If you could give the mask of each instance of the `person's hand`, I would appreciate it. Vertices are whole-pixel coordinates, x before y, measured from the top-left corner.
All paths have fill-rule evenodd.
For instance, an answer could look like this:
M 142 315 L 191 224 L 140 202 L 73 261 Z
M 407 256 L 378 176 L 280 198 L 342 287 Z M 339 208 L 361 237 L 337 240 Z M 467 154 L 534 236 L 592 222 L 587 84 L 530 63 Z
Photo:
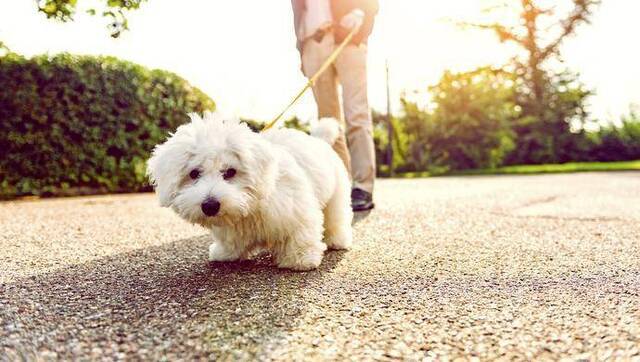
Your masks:
M 341 18 L 340 25 L 344 28 L 348 30 L 352 30 L 352 29 L 361 27 L 363 23 L 365 14 L 361 9 L 356 8 Z

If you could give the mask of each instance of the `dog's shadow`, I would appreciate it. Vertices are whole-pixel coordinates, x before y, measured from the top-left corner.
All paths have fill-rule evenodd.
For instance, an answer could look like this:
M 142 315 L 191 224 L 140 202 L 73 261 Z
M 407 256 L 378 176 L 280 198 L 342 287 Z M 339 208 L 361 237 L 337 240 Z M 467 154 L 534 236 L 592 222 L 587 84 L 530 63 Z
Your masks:
M 320 282 L 324 274 L 336 266 L 344 255 L 340 252 L 327 252 L 319 270 L 303 273 L 278 269 L 264 256 L 255 260 L 227 263 L 209 263 L 206 259 L 208 237 L 198 237 L 109 257 L 20 280 L 0 286 L 0 321 L 11 328 L 1 328 L 0 337 L 6 341 L 0 349 L 21 355 L 31 356 L 45 350 L 61 349 L 57 357 L 73 357 L 71 345 L 82 355 L 94 348 L 113 350 L 148 348 L 157 357 L 168 351 L 193 354 L 195 343 L 204 352 L 224 346 L 226 350 L 241 349 L 249 337 L 255 350 L 246 352 L 256 354 L 264 347 L 285 336 L 287 331 L 295 326 L 297 318 L 305 313 L 305 289 Z

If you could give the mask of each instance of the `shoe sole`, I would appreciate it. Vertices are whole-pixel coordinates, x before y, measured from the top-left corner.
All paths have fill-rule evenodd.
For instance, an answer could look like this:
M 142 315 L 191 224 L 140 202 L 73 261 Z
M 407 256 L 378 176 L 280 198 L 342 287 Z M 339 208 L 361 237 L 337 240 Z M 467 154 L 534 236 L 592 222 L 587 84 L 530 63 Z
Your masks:
M 376 205 L 372 204 L 365 207 L 356 207 L 352 208 L 353 212 L 358 212 L 369 211 L 375 208 L 375 206 Z

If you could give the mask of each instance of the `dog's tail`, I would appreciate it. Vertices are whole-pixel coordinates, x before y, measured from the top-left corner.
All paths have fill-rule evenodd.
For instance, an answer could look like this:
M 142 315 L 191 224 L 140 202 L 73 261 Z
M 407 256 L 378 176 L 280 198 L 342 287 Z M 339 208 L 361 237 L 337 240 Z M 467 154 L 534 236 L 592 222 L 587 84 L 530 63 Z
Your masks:
M 312 127 L 310 132 L 313 137 L 319 138 L 323 140 L 332 146 L 340 135 L 341 129 L 339 122 L 334 118 L 321 118 L 316 125 Z

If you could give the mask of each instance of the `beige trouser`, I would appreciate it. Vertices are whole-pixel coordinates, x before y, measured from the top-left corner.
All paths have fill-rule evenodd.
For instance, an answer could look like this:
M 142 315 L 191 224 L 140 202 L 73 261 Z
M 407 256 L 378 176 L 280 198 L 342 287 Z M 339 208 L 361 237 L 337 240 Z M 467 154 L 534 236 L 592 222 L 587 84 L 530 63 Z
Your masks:
M 326 117 L 333 117 L 341 122 L 344 128 L 346 118 L 346 141 L 343 133 L 336 143 L 332 146 L 344 162 L 352 178 L 354 186 L 369 192 L 373 192 L 373 187 L 375 175 L 375 157 L 372 122 L 367 95 L 367 78 L 366 63 L 367 51 L 366 44 L 346 46 L 336 60 L 318 79 L 313 89 L 314 96 L 317 104 L 319 118 Z M 302 69 L 305 76 L 310 77 L 316 72 L 334 49 L 335 45 L 333 36 L 329 33 L 320 43 L 310 38 L 303 44 L 302 55 Z M 338 93 L 338 83 L 342 84 L 342 94 L 345 117 L 343 119 Z

